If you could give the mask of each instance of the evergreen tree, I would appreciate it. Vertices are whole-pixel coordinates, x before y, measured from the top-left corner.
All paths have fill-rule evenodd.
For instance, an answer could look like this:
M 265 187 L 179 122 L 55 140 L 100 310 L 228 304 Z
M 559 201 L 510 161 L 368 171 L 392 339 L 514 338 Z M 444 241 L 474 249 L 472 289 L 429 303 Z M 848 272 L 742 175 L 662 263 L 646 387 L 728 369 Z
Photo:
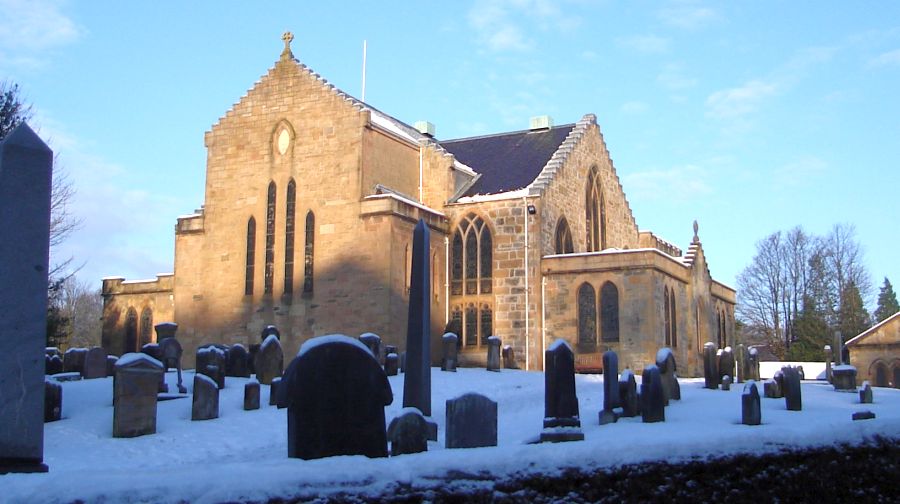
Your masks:
M 900 304 L 898 304 L 898 299 L 887 277 L 885 277 L 883 286 L 881 288 L 878 298 L 877 307 L 874 315 L 876 324 L 886 319 L 899 311 L 900 311 Z
M 796 361 L 824 361 L 824 346 L 832 343 L 830 333 L 825 314 L 825 310 L 819 308 L 815 297 L 808 295 L 803 298 L 803 308 L 795 321 L 793 333 L 796 339 L 792 344 L 786 355 L 787 360 Z
M 856 336 L 869 328 L 869 315 L 864 308 L 862 298 L 859 290 L 854 282 L 850 281 L 846 285 L 841 294 L 841 300 L 839 314 L 839 327 L 841 331 L 844 342 Z
M 18 84 L 13 83 L 6 81 L 0 82 L 0 141 L 19 124 L 30 119 L 32 114 L 31 106 L 22 102 L 20 96 Z

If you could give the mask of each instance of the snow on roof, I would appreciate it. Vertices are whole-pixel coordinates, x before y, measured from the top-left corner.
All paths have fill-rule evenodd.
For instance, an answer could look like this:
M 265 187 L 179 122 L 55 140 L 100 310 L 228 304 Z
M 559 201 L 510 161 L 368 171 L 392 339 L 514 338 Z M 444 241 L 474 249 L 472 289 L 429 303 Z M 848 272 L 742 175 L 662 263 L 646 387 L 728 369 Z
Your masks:
M 394 192 L 385 192 L 385 193 L 370 195 L 364 198 L 365 200 L 386 199 L 394 199 L 415 207 L 432 214 L 443 217 L 446 215 L 439 211 L 429 207 L 423 204 L 405 197 Z
M 355 346 L 366 351 L 369 355 L 373 355 L 369 347 L 365 345 L 356 339 L 342 334 L 332 334 L 313 338 L 303 343 L 296 357 L 300 357 L 317 347 L 327 344 L 337 343 L 338 344 L 346 344 Z
M 852 338 L 845 343 L 846 345 L 850 345 L 851 343 L 855 343 L 866 336 L 878 330 L 882 326 L 896 318 L 900 317 L 900 312 L 898 312 L 893 315 L 878 323 L 856 336 Z
M 371 123 L 393 134 L 398 137 L 413 143 L 418 144 L 420 140 L 429 138 L 417 132 L 411 127 L 404 125 L 399 121 L 380 111 L 366 104 L 366 108 L 371 111 Z
M 529 191 L 526 187 L 521 189 L 493 194 L 467 196 L 459 198 L 455 203 L 470 203 L 494 201 L 510 199 L 518 199 L 529 195 Z

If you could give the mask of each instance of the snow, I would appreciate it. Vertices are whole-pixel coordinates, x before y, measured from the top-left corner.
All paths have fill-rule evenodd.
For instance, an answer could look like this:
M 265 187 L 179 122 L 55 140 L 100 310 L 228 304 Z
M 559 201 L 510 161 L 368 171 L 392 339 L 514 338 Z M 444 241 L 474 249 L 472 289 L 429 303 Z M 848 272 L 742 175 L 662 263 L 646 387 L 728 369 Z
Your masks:
M 261 345 L 260 350 L 261 352 L 265 348 L 272 345 L 276 345 L 280 346 L 280 342 L 278 338 L 275 334 L 269 334 L 264 340 Z
M 115 367 L 118 368 L 122 368 L 133 364 L 134 363 L 142 361 L 147 362 L 163 370 L 163 364 L 158 360 L 144 353 L 138 352 L 136 353 L 127 353 L 119 358 L 116 362 Z
M 826 366 L 825 362 L 800 362 L 764 361 L 759 363 L 760 378 L 770 378 L 774 376 L 775 372 L 786 366 L 797 367 L 802 367 L 804 371 L 804 375 L 806 379 L 811 379 L 826 380 Z
M 297 357 L 301 357 L 306 353 L 319 346 L 326 344 L 335 343 L 348 344 L 363 349 L 372 356 L 372 351 L 357 339 L 344 335 L 334 334 L 332 335 L 322 336 L 313 338 L 304 342 L 298 352 Z
M 741 392 L 737 386 L 730 391 L 703 389 L 703 379 L 680 379 L 682 400 L 669 402 L 664 423 L 643 424 L 640 418 L 622 418 L 616 423 L 599 426 L 596 413 L 602 409 L 602 375 L 576 375 L 576 384 L 585 441 L 526 445 L 541 433 L 544 414 L 544 375 L 539 372 L 459 368 L 457 374 L 432 369 L 432 418 L 439 426 L 438 442 L 429 442 L 428 452 L 381 459 L 349 456 L 307 461 L 287 458 L 286 410 L 265 405 L 259 410 L 243 411 L 243 386 L 249 379 L 226 377 L 226 387 L 220 391 L 220 418 L 192 423 L 190 398 L 158 402 L 157 434 L 128 439 L 112 439 L 112 377 L 63 383 L 63 420 L 45 424 L 44 460 L 51 470 L 46 474 L 11 474 L 0 476 L 3 503 L 123 502 L 206 503 L 229 501 L 258 501 L 304 495 L 310 498 L 354 491 L 373 499 L 399 484 L 430 488 L 454 484 L 444 477 L 451 471 L 481 475 L 492 480 L 534 474 L 558 475 L 567 468 L 593 469 L 652 460 L 682 461 L 739 453 L 772 453 L 787 447 L 815 447 L 859 442 L 877 435 L 900 438 L 900 390 L 874 387 L 874 403 L 863 405 L 876 414 L 876 419 L 852 422 L 851 414 L 862 409 L 855 394 L 836 393 L 829 383 L 803 381 L 803 412 L 787 412 L 784 399 L 761 399 L 763 426 L 741 426 Z M 498 446 L 469 449 L 444 449 L 446 400 L 474 391 L 498 402 Z M 403 375 L 388 377 L 396 400 L 384 410 L 387 424 L 402 412 Z M 184 382 L 191 391 L 193 371 L 187 370 Z M 167 383 L 174 384 L 178 377 L 172 372 L 166 374 Z
M 665 362 L 670 355 L 674 355 L 671 349 L 667 347 L 664 347 L 659 349 L 656 356 L 656 363 L 659 364 L 665 363 Z

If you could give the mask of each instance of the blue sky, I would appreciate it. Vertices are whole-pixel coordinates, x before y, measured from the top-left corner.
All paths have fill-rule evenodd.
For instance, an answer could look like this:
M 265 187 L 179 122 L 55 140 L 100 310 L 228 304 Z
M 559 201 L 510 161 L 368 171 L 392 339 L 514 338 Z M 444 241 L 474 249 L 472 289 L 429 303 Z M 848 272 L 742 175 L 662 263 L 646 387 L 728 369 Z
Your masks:
M 368 40 L 367 102 L 407 123 L 425 119 L 436 124 L 438 138 L 445 139 L 526 128 L 530 116 L 550 114 L 557 125 L 575 121 L 586 113 L 595 113 L 638 224 L 686 249 L 696 218 L 713 275 L 729 285 L 754 256 L 754 243 L 771 232 L 802 225 L 811 233 L 824 234 L 839 221 L 855 224 L 875 286 L 886 276 L 900 283 L 897 189 L 900 185 L 900 4 L 892 2 L 645 2 L 517 0 L 472 2 L 160 2 L 0 0 L 0 77 L 18 82 L 36 111 L 35 124 L 54 149 L 78 192 L 71 210 L 84 220 L 82 228 L 55 254 L 85 264 L 78 277 L 98 284 L 102 275 L 147 278 L 172 269 L 175 219 L 203 204 L 205 165 L 204 132 L 278 60 L 284 30 L 294 32 L 293 54 L 346 92 L 360 97 L 363 39 Z

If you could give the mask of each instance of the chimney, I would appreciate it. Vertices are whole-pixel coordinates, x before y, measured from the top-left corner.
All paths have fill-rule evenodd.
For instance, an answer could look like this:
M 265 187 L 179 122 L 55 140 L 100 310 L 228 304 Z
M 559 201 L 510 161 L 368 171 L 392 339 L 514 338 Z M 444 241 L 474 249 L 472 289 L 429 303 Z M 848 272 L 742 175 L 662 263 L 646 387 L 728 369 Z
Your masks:
M 435 134 L 435 125 L 427 121 L 417 121 L 414 125 L 415 129 L 421 133 L 429 137 L 434 138 Z
M 530 117 L 530 124 L 529 129 L 532 131 L 547 130 L 553 127 L 553 122 L 552 118 L 548 115 L 544 115 L 540 116 Z

